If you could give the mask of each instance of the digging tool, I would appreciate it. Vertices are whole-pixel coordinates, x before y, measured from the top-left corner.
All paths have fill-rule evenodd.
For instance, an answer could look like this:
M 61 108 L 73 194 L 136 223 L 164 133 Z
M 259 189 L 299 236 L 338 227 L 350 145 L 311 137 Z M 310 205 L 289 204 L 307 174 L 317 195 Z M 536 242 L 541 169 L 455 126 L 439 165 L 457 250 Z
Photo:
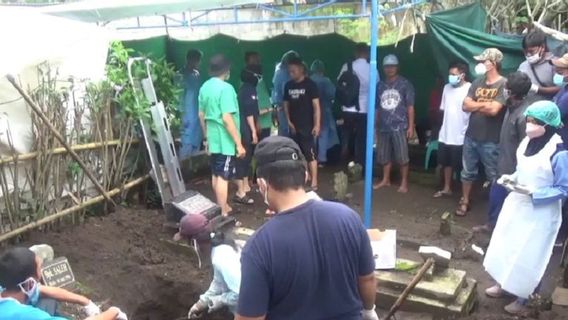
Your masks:
M 389 311 L 385 319 L 388 320 L 392 318 L 402 305 L 412 291 L 416 286 L 422 279 L 427 271 L 433 266 L 435 262 L 434 258 L 430 257 L 426 261 L 412 280 L 404 290 L 397 300 L 395 302 Z
M 75 160 L 82 169 L 87 177 L 89 178 L 96 188 L 104 197 L 108 201 L 113 205 L 116 206 L 116 204 L 111 197 L 99 182 L 83 161 L 79 156 L 66 142 L 64 138 L 50 122 L 49 120 L 42 111 L 32 99 L 25 91 L 16 81 L 12 75 L 6 75 L 7 80 L 9 81 L 20 94 L 32 109 L 39 117 L 52 133 L 56 139 L 60 142 L 67 151 L 71 157 Z

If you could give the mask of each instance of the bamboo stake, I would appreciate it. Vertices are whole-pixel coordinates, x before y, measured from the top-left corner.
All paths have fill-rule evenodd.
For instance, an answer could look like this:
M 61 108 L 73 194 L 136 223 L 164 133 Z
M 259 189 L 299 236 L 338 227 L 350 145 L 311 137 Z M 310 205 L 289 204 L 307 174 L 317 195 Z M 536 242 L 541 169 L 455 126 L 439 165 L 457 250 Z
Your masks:
M 73 151 L 82 151 L 87 150 L 98 149 L 107 146 L 117 146 L 123 144 L 135 144 L 140 141 L 137 139 L 133 139 L 129 141 L 122 141 L 118 139 L 112 141 L 104 142 L 96 142 L 78 145 L 69 146 Z M 11 157 L 6 157 L 0 158 L 0 164 L 5 164 L 15 162 L 16 160 L 21 161 L 33 159 L 38 156 L 39 152 L 31 152 L 25 154 L 15 155 Z M 59 147 L 47 151 L 45 154 L 55 155 L 69 153 L 65 147 Z
M 36 221 L 30 223 L 26 225 L 1 235 L 0 236 L 0 242 L 7 240 L 23 233 L 27 231 L 31 230 L 48 223 L 80 210 L 104 200 L 105 196 L 101 195 L 90 199 L 80 204 L 63 210 L 59 212 Z M 113 196 L 121 192 L 121 191 L 130 189 L 146 181 L 151 175 L 147 174 L 132 181 L 124 185 L 120 188 L 116 188 L 112 190 L 107 193 L 108 196 Z
M 71 149 L 71 148 L 57 130 L 50 122 L 49 120 L 31 98 L 17 83 L 12 75 L 7 75 L 6 77 L 8 80 L 16 89 L 28 104 L 40 118 L 48 128 L 54 136 L 67 150 L 72 158 L 77 162 L 87 176 L 92 182 L 98 190 L 112 205 L 117 205 L 107 193 L 87 166 L 75 151 Z

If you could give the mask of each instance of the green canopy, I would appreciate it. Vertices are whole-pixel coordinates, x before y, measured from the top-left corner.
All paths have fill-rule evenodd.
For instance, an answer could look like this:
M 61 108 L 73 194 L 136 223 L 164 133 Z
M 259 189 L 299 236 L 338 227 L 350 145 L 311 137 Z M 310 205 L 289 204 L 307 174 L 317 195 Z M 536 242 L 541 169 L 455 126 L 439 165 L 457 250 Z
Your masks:
M 88 0 L 71 3 L 44 7 L 40 11 L 48 14 L 88 22 L 104 22 L 134 17 L 162 15 L 192 11 L 213 9 L 217 8 L 256 3 L 261 3 L 272 2 L 265 0 L 160 0 Z
M 518 65 L 525 59 L 522 53 L 521 41 L 515 38 L 499 36 L 490 34 L 484 32 L 485 28 L 487 15 L 485 11 L 478 2 L 474 4 L 432 14 L 427 17 L 427 26 L 431 44 L 431 48 L 441 74 L 447 73 L 447 69 L 450 62 L 456 60 L 461 60 L 470 64 L 472 68 L 476 64 L 472 56 L 477 55 L 487 48 L 497 48 L 503 52 L 504 56 L 502 67 L 505 74 L 517 70 Z

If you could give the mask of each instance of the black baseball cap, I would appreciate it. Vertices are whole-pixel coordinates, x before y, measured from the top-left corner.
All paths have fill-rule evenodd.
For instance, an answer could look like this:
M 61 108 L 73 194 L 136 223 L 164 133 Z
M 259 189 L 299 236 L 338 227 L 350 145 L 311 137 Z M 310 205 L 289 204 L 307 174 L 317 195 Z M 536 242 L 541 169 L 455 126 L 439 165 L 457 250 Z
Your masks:
M 306 162 L 299 146 L 290 138 L 279 136 L 270 136 L 270 137 L 263 139 L 257 146 L 255 150 L 254 156 L 256 160 L 257 167 L 260 167 L 277 162 L 282 162 L 286 161 L 293 162 Z
M 229 60 L 222 54 L 216 54 L 210 59 L 209 64 L 209 74 L 214 77 L 223 75 L 224 74 L 230 70 L 231 64 Z

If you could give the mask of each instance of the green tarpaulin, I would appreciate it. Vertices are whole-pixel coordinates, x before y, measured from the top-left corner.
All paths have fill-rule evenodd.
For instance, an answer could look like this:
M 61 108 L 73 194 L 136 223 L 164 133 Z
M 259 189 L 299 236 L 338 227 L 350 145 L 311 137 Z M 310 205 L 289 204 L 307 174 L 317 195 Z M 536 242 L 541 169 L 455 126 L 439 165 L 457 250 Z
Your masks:
M 427 17 L 427 27 L 431 42 L 431 49 L 436 60 L 441 73 L 445 73 L 450 62 L 458 59 L 470 63 L 472 70 L 475 63 L 472 57 L 482 52 L 484 49 L 493 47 L 500 49 L 504 55 L 502 66 L 504 74 L 515 71 L 524 58 L 522 51 L 520 39 L 516 39 L 488 34 L 484 32 L 486 24 L 486 13 L 479 3 L 476 3 L 471 5 L 432 14 Z
M 203 75 L 207 74 L 206 64 L 209 58 L 216 53 L 223 53 L 232 60 L 231 79 L 229 80 L 237 89 L 240 83 L 240 72 L 244 66 L 244 55 L 246 51 L 254 50 L 261 54 L 266 83 L 271 88 L 271 82 L 276 64 L 284 52 L 291 50 L 298 51 L 309 66 L 314 59 L 321 59 L 326 65 L 326 75 L 335 82 L 342 65 L 351 58 L 355 46 L 354 42 L 340 35 L 332 34 L 310 37 L 283 35 L 260 41 L 244 41 L 223 35 L 218 35 L 206 40 L 196 41 L 182 41 L 169 38 L 165 36 L 152 38 L 144 40 L 126 41 L 125 45 L 141 53 L 155 57 L 165 57 L 181 70 L 185 62 L 185 53 L 191 48 L 196 48 L 202 51 L 204 55 L 201 71 Z M 379 48 L 379 59 L 390 53 L 394 53 L 398 55 L 401 61 L 401 73 L 407 77 L 415 85 L 417 93 L 416 104 L 418 118 L 426 118 L 429 94 L 434 86 L 437 72 L 436 63 L 431 53 L 427 35 L 417 35 L 414 45 L 414 53 L 410 52 L 411 39 L 406 39 L 400 42 L 397 48 L 389 46 Z
M 470 64 L 472 70 L 476 62 L 472 58 L 488 47 L 497 47 L 504 53 L 503 70 L 504 74 L 515 71 L 524 58 L 522 52 L 520 39 L 487 34 L 483 32 L 486 24 L 486 13 L 478 3 L 455 9 L 436 13 L 427 17 L 428 34 L 418 34 L 414 40 L 413 51 L 410 50 L 412 39 L 410 38 L 401 41 L 396 48 L 392 46 L 378 47 L 379 65 L 385 54 L 396 53 L 401 61 L 401 73 L 413 83 L 416 89 L 416 106 L 418 122 L 426 120 L 430 93 L 435 86 L 437 75 L 446 80 L 448 64 L 458 59 Z M 238 89 L 240 72 L 244 65 L 244 53 L 250 50 L 258 51 L 262 56 L 266 83 L 270 87 L 275 65 L 285 51 L 295 50 L 301 54 L 305 61 L 309 64 L 315 59 L 322 59 L 327 65 L 327 74 L 333 81 L 337 76 L 341 65 L 350 59 L 355 43 L 337 33 L 311 37 L 284 35 L 261 41 L 243 41 L 223 35 L 218 35 L 203 41 L 182 41 L 169 38 L 165 36 L 142 40 L 125 42 L 126 46 L 134 49 L 139 52 L 156 57 L 165 57 L 181 70 L 185 61 L 185 54 L 189 48 L 196 48 L 204 52 L 202 74 L 206 75 L 206 63 L 213 53 L 224 53 L 233 61 L 231 83 Z

